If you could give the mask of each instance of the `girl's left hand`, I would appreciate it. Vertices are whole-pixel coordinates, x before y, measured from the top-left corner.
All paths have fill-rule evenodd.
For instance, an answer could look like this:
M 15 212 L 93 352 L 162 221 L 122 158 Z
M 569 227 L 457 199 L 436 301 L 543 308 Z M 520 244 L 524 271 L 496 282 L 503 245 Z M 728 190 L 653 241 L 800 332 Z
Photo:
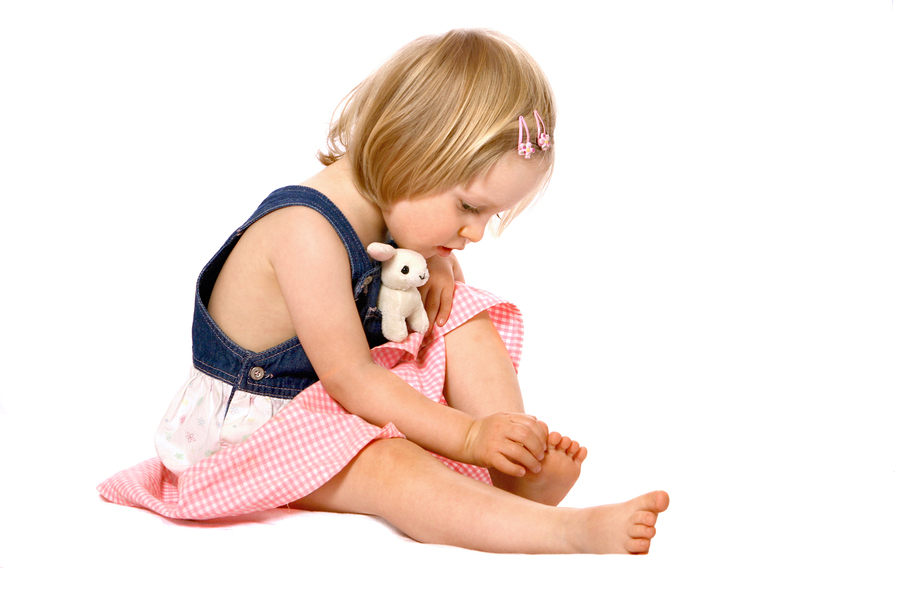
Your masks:
M 430 276 L 427 283 L 419 289 L 430 325 L 429 330 L 435 326 L 443 326 L 449 317 L 451 310 L 456 281 L 465 282 L 462 270 L 455 256 L 452 254 L 446 258 L 436 255 L 426 260 Z

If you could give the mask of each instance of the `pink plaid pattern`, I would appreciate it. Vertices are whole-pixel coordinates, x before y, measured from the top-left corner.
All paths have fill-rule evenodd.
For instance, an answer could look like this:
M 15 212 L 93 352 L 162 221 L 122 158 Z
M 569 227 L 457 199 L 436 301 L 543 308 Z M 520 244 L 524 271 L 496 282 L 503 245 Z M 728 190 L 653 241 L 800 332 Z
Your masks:
M 99 493 L 109 501 L 126 506 L 144 507 L 170 518 L 200 520 L 248 513 L 283 506 L 312 492 L 336 475 L 364 447 L 372 441 L 404 436 L 392 423 L 379 428 L 346 411 L 317 383 L 297 396 L 244 442 L 225 449 L 191 466 L 179 478 L 168 471 L 157 457 L 115 474 L 98 486 Z M 402 343 L 388 343 L 372 350 L 373 359 L 399 376 L 427 397 L 446 404 L 443 394 L 446 360 L 444 335 L 486 309 L 507 346 L 515 368 L 519 368 L 524 340 L 521 314 L 516 307 L 487 292 L 458 283 L 449 322 L 425 337 L 414 332 Z M 488 470 L 435 455 L 451 469 L 485 483 L 491 484 Z

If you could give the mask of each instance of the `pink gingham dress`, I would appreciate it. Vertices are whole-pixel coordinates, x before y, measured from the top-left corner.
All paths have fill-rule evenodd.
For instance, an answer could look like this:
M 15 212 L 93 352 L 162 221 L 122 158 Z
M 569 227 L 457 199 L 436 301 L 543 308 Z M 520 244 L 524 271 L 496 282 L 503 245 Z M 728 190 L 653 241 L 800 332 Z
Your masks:
M 377 427 L 348 412 L 327 394 L 320 383 L 314 383 L 258 424 L 249 436 L 194 462 L 178 475 L 166 467 L 158 456 L 111 476 L 97 488 L 107 501 L 128 506 L 144 507 L 167 517 L 179 519 L 208 519 L 242 514 L 284 506 L 313 492 L 344 468 L 371 441 L 404 436 L 393 424 Z M 458 283 L 449 320 L 445 326 L 436 328 L 426 337 L 414 332 L 402 343 L 390 342 L 370 350 L 375 362 L 389 369 L 427 397 L 445 405 L 443 391 L 446 368 L 444 335 L 486 309 L 508 349 L 514 366 L 518 371 L 523 345 L 523 325 L 520 312 L 516 307 L 485 291 Z M 492 483 L 487 470 L 438 456 L 449 468 L 487 484 Z

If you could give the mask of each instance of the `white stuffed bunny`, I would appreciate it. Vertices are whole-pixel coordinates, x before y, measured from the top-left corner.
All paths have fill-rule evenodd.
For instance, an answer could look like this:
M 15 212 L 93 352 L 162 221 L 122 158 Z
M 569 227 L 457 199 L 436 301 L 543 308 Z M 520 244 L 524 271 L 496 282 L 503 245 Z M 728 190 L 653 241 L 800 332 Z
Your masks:
M 377 305 L 382 314 L 382 334 L 390 341 L 401 342 L 408 336 L 407 319 L 412 330 L 422 334 L 428 330 L 428 318 L 417 288 L 425 284 L 429 278 L 429 274 L 425 258 L 417 252 L 405 249 L 397 249 L 390 245 L 376 242 L 369 245 L 366 250 L 372 258 L 382 262 L 381 287 L 378 298 Z

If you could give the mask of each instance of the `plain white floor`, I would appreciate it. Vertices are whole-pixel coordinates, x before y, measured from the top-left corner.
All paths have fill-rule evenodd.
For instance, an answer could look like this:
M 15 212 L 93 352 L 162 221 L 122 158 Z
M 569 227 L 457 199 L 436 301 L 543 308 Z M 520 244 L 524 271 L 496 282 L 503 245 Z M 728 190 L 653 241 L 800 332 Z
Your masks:
M 886 1 L 626 2 L 485 3 L 464 0 L 431 8 L 419 2 L 332 3 L 94 2 L 8 3 L 0 11 L 0 132 L 3 286 L 2 359 L 5 369 L 0 396 L 0 593 L 5 598 L 54 597 L 80 589 L 96 598 L 258 594 L 303 595 L 328 589 L 336 598 L 391 589 L 403 597 L 487 597 L 502 593 L 588 597 L 897 597 L 900 350 L 900 187 L 898 7 Z M 547 195 L 502 237 L 469 249 L 461 257 L 469 282 L 505 295 L 524 309 L 528 339 L 521 377 L 529 410 L 591 449 L 582 478 L 564 504 L 582 506 L 623 500 L 655 488 L 667 489 L 673 498 L 649 557 L 496 556 L 412 542 L 376 518 L 277 511 L 214 523 L 178 523 L 100 501 L 94 487 L 110 474 L 153 456 L 151 433 L 189 366 L 192 289 L 197 272 L 227 236 L 271 190 L 307 178 L 333 109 L 347 91 L 399 46 L 417 36 L 460 26 L 490 26 L 514 36 L 537 57 L 554 83 L 560 106 L 557 171 Z

